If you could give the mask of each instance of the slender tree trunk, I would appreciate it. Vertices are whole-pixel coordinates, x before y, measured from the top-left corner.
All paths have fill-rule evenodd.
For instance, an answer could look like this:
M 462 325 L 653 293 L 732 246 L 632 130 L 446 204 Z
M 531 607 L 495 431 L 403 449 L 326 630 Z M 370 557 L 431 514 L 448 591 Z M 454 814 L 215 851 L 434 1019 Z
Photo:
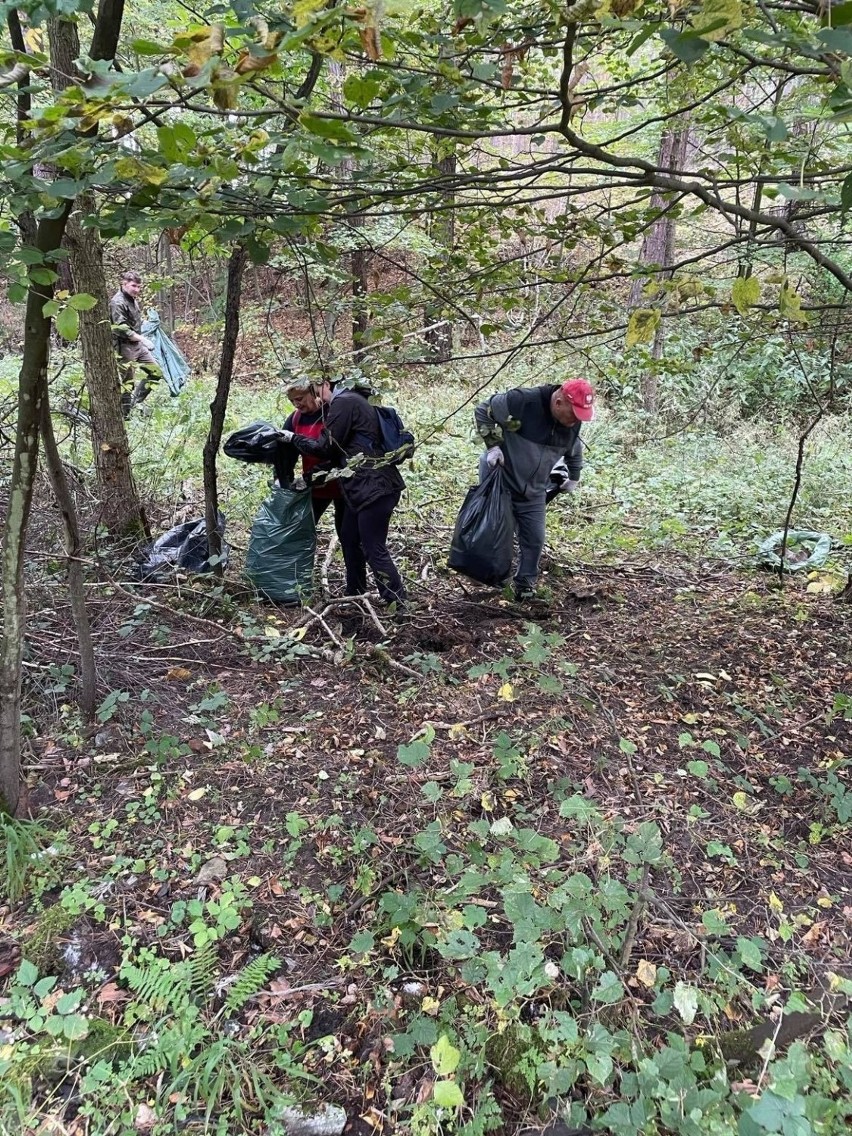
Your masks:
M 645 234 L 639 257 L 640 264 L 656 266 L 654 280 L 661 280 L 671 277 L 669 269 L 674 260 L 676 237 L 676 222 L 667 212 L 654 221 Z M 666 130 L 661 137 L 658 162 L 659 167 L 665 170 L 682 168 L 689 139 L 689 129 L 685 126 L 680 126 Z M 656 369 L 652 366 L 647 369 L 642 378 L 642 396 L 644 409 L 652 414 L 656 413 L 658 398 L 658 377 Z M 631 309 L 642 306 L 642 292 L 650 277 L 635 278 L 632 284 L 629 303 Z M 665 338 L 663 320 L 657 327 L 652 350 L 652 358 L 657 361 L 662 356 Z M 650 205 L 652 209 L 664 209 L 665 197 L 656 190 L 651 197 Z
M 233 372 L 233 367 L 240 324 L 240 312 L 242 285 L 247 253 L 244 245 L 236 245 L 232 251 L 228 265 L 223 342 L 215 396 L 210 406 L 211 419 L 208 434 L 203 451 L 203 467 L 208 554 L 212 558 L 221 557 L 222 541 L 218 528 L 218 496 L 216 460 L 221 440 Z M 222 575 L 222 564 L 217 560 L 214 564 L 214 573 Z
M 363 358 L 369 346 L 369 313 L 366 299 L 369 291 L 368 278 L 368 271 L 370 256 L 366 247 L 360 242 L 350 255 L 351 288 L 352 294 L 352 341 L 353 357 L 356 362 Z M 359 230 L 363 227 L 364 219 L 360 213 L 353 213 L 349 220 L 349 226 L 356 238 Z
M 50 345 L 51 319 L 43 314 L 44 304 L 53 298 L 54 286 L 31 283 L 28 290 L 25 320 L 23 357 L 19 377 L 16 437 L 7 514 L 3 530 L 2 569 L 3 616 L 3 639 L 0 651 L 0 809 L 14 814 L 20 797 L 21 736 L 20 731 L 21 667 L 26 624 L 26 607 L 23 574 L 25 544 L 38 460 L 39 435 Z M 71 203 L 67 202 L 58 217 L 41 220 L 37 225 L 35 248 L 44 255 L 54 252 L 60 247 Z
M 67 589 L 80 655 L 79 681 L 81 686 L 78 701 L 86 721 L 94 719 L 97 696 L 97 677 L 91 629 L 86 605 L 82 561 L 82 546 L 77 511 L 55 439 L 49 404 L 49 392 L 46 382 L 41 401 L 41 434 L 44 446 L 45 463 L 62 518 L 67 559 Z
M 424 336 L 429 352 L 430 361 L 447 363 L 453 355 L 453 331 L 452 322 L 439 303 L 434 301 L 426 304 L 424 311 L 425 331 Z M 430 235 L 445 257 L 449 257 L 455 246 L 455 212 L 453 207 L 455 195 L 451 189 L 442 191 L 441 200 L 445 212 L 433 214 Z M 437 159 L 435 164 L 440 173 L 449 179 L 455 175 L 457 166 L 456 152 L 454 151 Z
M 93 195 L 87 193 L 78 197 L 78 206 L 69 220 L 67 240 L 71 257 L 76 290 L 90 294 L 97 299 L 96 307 L 80 313 L 80 333 L 89 403 L 93 451 L 96 468 L 102 521 L 113 536 L 149 536 L 148 524 L 133 477 L 126 428 L 120 401 L 121 391 L 118 365 L 110 325 L 102 243 L 96 230 L 83 226 L 83 218 L 96 209 Z

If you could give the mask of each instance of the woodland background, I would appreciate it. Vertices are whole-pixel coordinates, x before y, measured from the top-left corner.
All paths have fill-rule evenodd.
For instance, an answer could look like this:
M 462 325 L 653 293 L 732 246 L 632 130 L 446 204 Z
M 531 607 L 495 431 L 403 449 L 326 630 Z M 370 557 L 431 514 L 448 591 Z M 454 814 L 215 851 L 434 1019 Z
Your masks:
M 852 203 L 852 5 L 766 0 L 390 3 L 353 8 L 311 0 L 276 6 L 54 1 L 4 5 L 0 335 L 0 499 L 3 509 L 0 789 L 5 855 L 0 864 L 0 1131 L 36 1133 L 415 1133 L 519 1132 L 783 1136 L 846 1133 L 852 1116 L 849 597 L 852 508 L 849 207 Z M 392 537 L 414 601 L 402 622 L 368 602 L 340 603 L 340 559 L 321 525 L 315 601 L 297 611 L 264 605 L 239 575 L 253 514 L 266 492 L 267 471 L 221 459 L 220 442 L 232 427 L 288 413 L 280 373 L 290 363 L 362 371 L 419 439 Z M 450 575 L 444 565 L 454 518 L 477 464 L 471 407 L 489 391 L 582 375 L 600 392 L 579 495 L 550 509 L 544 582 L 550 602 L 531 611 Z M 126 266 L 145 274 L 145 294 L 194 366 L 178 399 L 159 389 L 125 422 L 105 303 Z M 140 547 L 175 521 L 226 513 L 229 565 L 209 523 L 215 571 L 151 587 L 133 579 Z M 829 532 L 833 551 L 819 571 L 769 573 L 756 562 L 759 542 L 789 528 Z

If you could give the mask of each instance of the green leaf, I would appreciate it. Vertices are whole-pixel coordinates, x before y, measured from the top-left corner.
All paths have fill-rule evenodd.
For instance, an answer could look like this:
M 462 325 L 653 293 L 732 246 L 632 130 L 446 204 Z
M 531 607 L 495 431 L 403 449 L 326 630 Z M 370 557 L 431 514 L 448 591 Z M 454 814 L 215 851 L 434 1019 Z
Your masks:
M 576 794 L 561 802 L 559 809 L 559 815 L 563 818 L 581 821 L 588 821 L 599 818 L 599 811 L 593 803 L 580 794 Z
M 636 309 L 630 316 L 626 337 L 626 348 L 639 344 L 648 344 L 653 342 L 657 328 L 661 322 L 662 314 L 659 309 Z
M 63 994 L 58 998 L 54 1008 L 55 1012 L 60 1015 L 66 1015 L 77 1009 L 84 996 L 84 991 L 77 989 Z
M 68 300 L 68 305 L 76 311 L 87 311 L 95 308 L 98 302 L 96 297 L 86 293 L 80 293 L 71 296 Z
M 437 1106 L 445 1108 L 456 1108 L 464 1106 L 464 1097 L 460 1088 L 454 1081 L 443 1080 L 436 1081 L 433 1087 L 433 1098 Z
M 756 277 L 752 276 L 747 278 L 737 278 L 732 287 L 732 301 L 740 315 L 744 315 L 749 308 L 758 302 L 760 295 L 760 284 Z
M 84 1039 L 88 1035 L 89 1029 L 89 1024 L 86 1018 L 78 1014 L 71 1014 L 63 1018 L 63 1031 L 64 1035 L 68 1040 L 77 1041 Z
M 431 744 L 435 736 L 433 727 L 427 727 L 422 736 L 414 739 L 410 744 L 397 746 L 397 758 L 403 764 L 416 768 L 429 758 Z
M 349 951 L 355 953 L 364 954 L 369 952 L 375 947 L 375 938 L 373 934 L 368 931 L 361 931 L 354 936 L 349 945 Z
M 20 964 L 15 979 L 15 985 L 29 987 L 33 986 L 38 979 L 38 969 L 34 964 L 23 958 Z
M 695 1018 L 698 1007 L 698 992 L 696 988 L 679 980 L 674 988 L 673 1002 L 685 1025 L 691 1025 Z
M 706 778 L 708 774 L 709 768 L 707 762 L 700 760 L 687 762 L 686 768 L 689 773 L 700 778 Z
M 613 971 L 607 970 L 602 974 L 598 983 L 592 992 L 591 999 L 608 1005 L 620 1001 L 624 994 L 624 988 L 619 978 Z
M 48 285 L 52 284 L 58 280 L 58 276 L 53 270 L 42 267 L 35 267 L 30 270 L 29 275 L 30 280 L 36 283 L 44 285 Z
M 711 739 L 708 739 L 703 742 L 701 747 L 704 752 L 708 753 L 717 758 L 720 758 L 721 752 L 718 743 Z
M 738 936 L 737 941 L 737 951 L 744 965 L 755 972 L 760 972 L 762 969 L 762 957 L 759 944 L 755 940 L 746 938 L 742 936 Z
M 611 1057 L 605 1053 L 591 1053 L 586 1055 L 584 1059 L 589 1075 L 601 1085 L 605 1084 L 613 1069 L 613 1062 Z
M 446 1034 L 442 1034 L 430 1050 L 430 1056 L 434 1070 L 438 1076 L 445 1077 L 454 1072 L 458 1066 L 461 1055 L 460 1050 L 453 1046 Z
M 302 113 L 299 118 L 300 124 L 311 133 L 324 138 L 354 146 L 358 145 L 359 141 L 354 132 L 342 121 L 335 119 L 325 119 L 309 113 Z
M 70 307 L 66 307 L 58 313 L 55 319 L 55 324 L 57 332 L 65 339 L 72 343 L 77 339 L 79 332 L 79 316 L 77 311 Z
M 708 934 L 715 935 L 722 935 L 727 933 L 729 929 L 727 923 L 717 910 L 712 909 L 703 913 L 702 918 L 702 923 Z
M 709 43 L 696 32 L 679 32 L 672 28 L 665 28 L 659 34 L 672 53 L 688 65 L 698 60 L 708 49 Z

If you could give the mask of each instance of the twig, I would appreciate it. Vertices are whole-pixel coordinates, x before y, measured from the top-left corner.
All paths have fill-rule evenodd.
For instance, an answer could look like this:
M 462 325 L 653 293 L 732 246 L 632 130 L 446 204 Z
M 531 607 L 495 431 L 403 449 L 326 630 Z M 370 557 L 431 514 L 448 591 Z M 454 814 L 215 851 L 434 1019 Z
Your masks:
M 626 970 L 629 964 L 636 937 L 641 916 L 647 904 L 648 896 L 647 890 L 650 874 L 650 865 L 645 863 L 637 894 L 626 929 L 619 960 L 621 969 Z
M 335 530 L 332 534 L 326 554 L 322 562 L 320 570 L 321 588 L 322 593 L 327 599 L 330 595 L 330 590 L 328 578 L 329 568 L 335 551 L 339 543 L 338 537 Z
M 759 1077 L 756 1086 L 757 1093 L 759 1093 L 768 1070 L 768 1066 L 776 1051 L 776 1045 L 784 1020 L 784 1013 L 780 1012 L 775 1030 L 771 1040 L 765 1049 L 763 1063 Z
M 312 622 L 318 622 L 322 627 L 328 636 L 339 650 L 345 650 L 345 645 L 333 630 L 324 618 L 324 614 L 335 605 L 329 605 L 322 613 L 318 613 L 308 606 L 306 606 L 306 610 L 313 616 Z M 310 626 L 309 622 L 306 626 Z

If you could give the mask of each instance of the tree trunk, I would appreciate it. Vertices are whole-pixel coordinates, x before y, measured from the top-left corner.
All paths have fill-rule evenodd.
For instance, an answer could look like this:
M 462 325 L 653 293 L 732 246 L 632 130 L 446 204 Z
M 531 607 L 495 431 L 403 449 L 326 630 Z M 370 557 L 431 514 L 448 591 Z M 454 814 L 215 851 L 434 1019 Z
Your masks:
M 353 357 L 356 362 L 362 359 L 367 352 L 369 344 L 369 313 L 366 299 L 369 290 L 368 281 L 369 252 L 365 246 L 360 244 L 351 252 L 350 261 L 352 304 L 352 341 Z M 349 226 L 356 238 L 364 223 L 363 216 L 359 213 L 353 213 L 349 219 Z
M 232 251 L 228 265 L 223 342 L 215 396 L 210 406 L 211 420 L 203 451 L 203 466 L 208 554 L 211 559 L 221 557 L 222 542 L 218 527 L 218 494 L 216 460 L 222 436 L 232 377 L 234 360 L 240 324 L 240 311 L 243 276 L 247 258 L 246 247 L 237 244 Z M 218 575 L 222 575 L 222 564 L 216 559 L 212 570 Z
M 28 291 L 25 320 L 23 357 L 19 375 L 16 438 L 7 511 L 3 532 L 2 570 L 3 618 L 3 639 L 0 651 L 0 810 L 14 814 L 20 799 L 21 736 L 20 731 L 21 667 L 26 626 L 26 609 L 23 574 L 25 544 L 38 459 L 40 427 L 49 353 L 51 319 L 43 314 L 44 305 L 53 298 L 54 285 L 31 283 Z M 37 226 L 35 248 L 44 255 L 59 250 L 71 205 L 69 200 L 57 217 L 41 220 Z
M 86 606 L 82 562 L 81 558 L 82 548 L 77 512 L 55 439 L 49 404 L 49 392 L 46 381 L 41 401 L 41 434 L 44 446 L 45 463 L 62 518 L 67 559 L 67 589 L 80 655 L 79 679 L 80 683 L 79 704 L 85 719 L 90 722 L 94 717 L 97 698 L 97 677 L 91 629 Z
M 429 352 L 430 361 L 442 363 L 450 361 L 453 353 L 453 325 L 438 299 L 426 303 L 424 311 L 425 330 L 424 336 Z M 432 214 L 430 237 L 443 251 L 443 258 L 449 257 L 455 246 L 455 223 L 454 194 L 452 189 L 445 189 L 440 196 L 443 212 Z M 453 152 L 437 159 L 435 165 L 442 175 L 449 179 L 455 175 L 457 167 L 457 153 Z
M 93 451 L 96 468 L 102 522 L 113 536 L 150 536 L 147 521 L 133 477 L 126 428 L 120 401 L 121 392 L 118 366 L 110 325 L 102 243 L 96 229 L 83 227 L 83 218 L 95 211 L 94 196 L 87 193 L 78 197 L 78 207 L 69 220 L 67 237 L 76 290 L 94 296 L 98 302 L 94 308 L 80 313 L 80 334 L 89 402 Z
M 676 236 L 676 222 L 669 213 L 665 213 L 653 222 L 644 237 L 639 258 L 640 265 L 656 265 L 653 280 L 669 279 L 671 275 L 670 268 L 674 260 Z M 660 141 L 658 164 L 662 170 L 682 169 L 689 138 L 689 127 L 681 126 L 674 129 L 665 130 Z M 644 409 L 651 414 L 656 413 L 658 398 L 658 377 L 656 367 L 650 366 L 642 376 L 642 396 Z M 642 306 L 642 292 L 651 277 L 635 278 L 631 287 L 629 303 L 631 310 Z M 652 348 L 652 357 L 656 361 L 662 357 L 664 342 L 664 328 L 662 319 L 657 327 Z M 665 207 L 665 197 L 656 191 L 651 195 L 650 208 L 659 210 Z

